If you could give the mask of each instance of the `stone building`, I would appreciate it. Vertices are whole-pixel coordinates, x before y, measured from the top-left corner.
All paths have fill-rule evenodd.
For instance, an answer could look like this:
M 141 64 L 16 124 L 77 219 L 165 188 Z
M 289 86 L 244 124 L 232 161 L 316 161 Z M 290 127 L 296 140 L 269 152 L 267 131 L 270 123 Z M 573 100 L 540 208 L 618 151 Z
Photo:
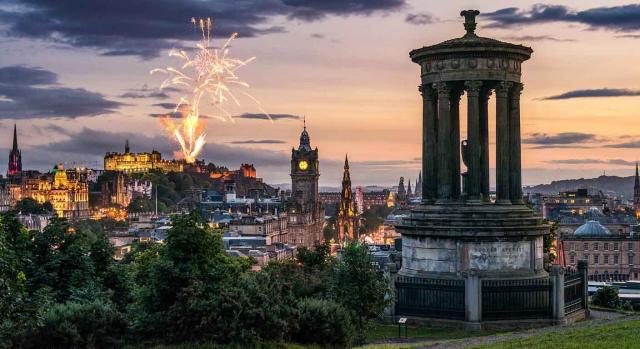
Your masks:
M 461 321 L 470 328 L 484 327 L 487 321 L 509 320 L 510 324 L 534 318 L 551 322 L 565 317 L 565 307 L 554 300 L 564 299 L 562 275 L 558 270 L 552 276 L 544 269 L 543 238 L 551 229 L 524 204 L 521 181 L 520 95 L 522 91 L 521 64 L 531 57 L 532 48 L 482 37 L 475 34 L 477 10 L 462 11 L 466 34 L 462 37 L 410 51 L 410 59 L 420 66 L 422 105 L 422 169 L 423 179 L 421 203 L 395 226 L 402 236 L 402 265 L 396 280 L 396 315 L 442 318 Z M 489 189 L 489 97 L 495 92 L 496 178 L 496 201 L 492 202 Z M 584 316 L 584 285 L 573 310 Z M 466 141 L 461 140 L 460 117 L 467 117 Z M 466 93 L 466 111 L 460 110 L 460 97 Z M 468 170 L 461 174 L 461 157 Z
M 166 172 L 184 172 L 184 162 L 175 160 L 166 160 L 162 159 L 161 153 L 157 151 L 138 153 L 132 153 L 130 150 L 128 139 L 125 145 L 125 149 L 124 153 L 119 153 L 111 152 L 106 154 L 104 158 L 104 171 L 119 171 L 129 173 L 138 173 L 145 172 L 156 169 Z
M 90 213 L 89 202 L 89 195 L 87 179 L 76 169 L 65 170 L 62 164 L 59 164 L 54 167 L 52 172 L 46 176 L 32 177 L 22 176 L 20 183 L 11 184 L 9 188 L 13 207 L 20 200 L 26 198 L 31 198 L 41 204 L 48 202 L 52 204 L 54 211 L 59 217 L 63 217 L 69 219 L 84 219 L 89 218 Z
M 292 195 L 286 205 L 288 221 L 287 243 L 301 247 L 311 247 L 323 241 L 322 231 L 324 224 L 324 208 L 319 198 L 319 187 L 318 183 L 320 174 L 319 167 L 318 148 L 311 149 L 310 138 L 305 125 L 301 134 L 298 149 L 292 148 L 291 165 Z
M 336 222 L 338 235 L 338 243 L 342 244 L 346 242 L 351 242 L 358 241 L 358 213 L 352 191 L 349 168 L 348 157 L 345 155 L 345 160 L 342 184 L 341 199 L 337 211 L 337 218 Z
M 562 242 L 565 263 L 569 266 L 575 267 L 579 260 L 587 260 L 590 266 L 589 271 L 589 279 L 597 281 L 617 281 L 640 280 L 640 226 L 634 226 L 631 232 L 624 233 L 614 233 L 595 220 L 588 220 L 573 232 L 559 234 Z
M 636 163 L 635 175 L 634 179 L 633 200 L 633 209 L 635 210 L 636 216 L 640 217 L 640 177 L 638 169 L 638 163 Z
M 574 191 L 567 191 L 558 193 L 558 195 L 542 196 L 542 209 L 543 217 L 550 220 L 554 220 L 564 216 L 575 215 L 582 215 L 590 209 L 592 208 L 596 208 L 600 210 L 604 209 L 606 202 L 606 198 L 600 194 L 590 196 L 587 189 L 578 189 Z

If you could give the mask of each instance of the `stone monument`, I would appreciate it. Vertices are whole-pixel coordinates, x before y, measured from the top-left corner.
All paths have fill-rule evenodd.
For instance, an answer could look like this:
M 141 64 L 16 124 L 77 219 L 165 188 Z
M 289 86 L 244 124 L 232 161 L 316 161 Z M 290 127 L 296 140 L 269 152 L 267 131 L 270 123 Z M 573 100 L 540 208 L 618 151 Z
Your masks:
M 402 235 L 402 268 L 398 273 L 403 289 L 398 289 L 398 311 L 411 315 L 430 317 L 445 317 L 472 322 L 478 322 L 491 317 L 492 304 L 482 304 L 489 301 L 491 286 L 508 288 L 514 282 L 524 285 L 548 286 L 549 275 L 543 268 L 543 237 L 551 229 L 523 203 L 521 184 L 520 96 L 522 91 L 521 66 L 533 54 L 531 48 L 482 37 L 475 34 L 477 10 L 462 11 L 466 33 L 461 37 L 410 51 L 410 59 L 421 66 L 421 83 L 419 87 L 423 100 L 422 185 L 422 203 L 395 227 Z M 495 93 L 496 179 L 496 198 L 491 200 L 489 181 L 489 99 Z M 466 121 L 467 129 L 466 139 L 461 141 L 460 128 L 460 99 L 463 94 L 467 99 Z M 527 297 L 509 300 L 515 312 Z M 467 171 L 461 174 L 461 156 Z M 407 291 L 413 287 L 425 292 Z M 494 318 L 512 318 L 503 314 Z

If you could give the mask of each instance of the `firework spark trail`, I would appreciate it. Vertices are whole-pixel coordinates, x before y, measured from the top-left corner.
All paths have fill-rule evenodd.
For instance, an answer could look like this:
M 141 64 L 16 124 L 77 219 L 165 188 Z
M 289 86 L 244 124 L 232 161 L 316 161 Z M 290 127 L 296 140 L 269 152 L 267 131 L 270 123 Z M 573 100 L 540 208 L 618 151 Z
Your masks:
M 239 107 L 240 103 L 233 92 L 232 86 L 244 88 L 249 88 L 249 84 L 239 79 L 235 71 L 253 61 L 255 57 L 244 60 L 229 57 L 230 44 L 237 38 L 237 33 L 233 33 L 219 50 L 211 47 L 211 38 L 212 22 L 210 18 L 197 20 L 192 17 L 191 22 L 201 30 L 202 40 L 196 46 L 196 53 L 191 57 L 183 50 L 172 49 L 169 53 L 169 57 L 177 57 L 185 62 L 179 69 L 172 67 L 154 69 L 150 73 L 160 72 L 170 76 L 161 83 L 160 89 L 170 86 L 182 87 L 191 90 L 189 98 L 183 95 L 173 112 L 182 116 L 180 124 L 168 118 L 162 120 L 168 132 L 179 144 L 186 163 L 193 163 L 205 144 L 204 126 L 200 119 L 200 103 L 203 97 L 209 100 L 213 106 L 219 110 L 222 115 L 210 115 L 220 120 L 234 122 L 233 116 L 224 109 L 224 103 L 231 101 Z M 270 119 L 269 114 L 264 111 L 257 100 L 245 91 L 239 92 L 254 101 L 260 110 Z

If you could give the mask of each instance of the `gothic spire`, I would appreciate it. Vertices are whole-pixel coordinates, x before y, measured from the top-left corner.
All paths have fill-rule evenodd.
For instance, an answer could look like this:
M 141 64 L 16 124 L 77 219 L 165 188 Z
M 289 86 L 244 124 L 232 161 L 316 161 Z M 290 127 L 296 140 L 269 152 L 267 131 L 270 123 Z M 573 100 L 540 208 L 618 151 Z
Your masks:
M 17 151 L 18 150 L 17 133 L 17 127 L 15 123 L 14 124 L 13 141 L 13 145 L 12 149 L 13 151 Z
M 300 136 L 300 142 L 298 150 L 310 151 L 312 150 L 310 144 L 310 137 L 306 129 L 306 116 L 303 120 L 303 130 Z
M 343 183 L 348 181 L 350 185 L 350 176 L 348 159 L 348 155 L 346 153 L 345 158 L 345 160 L 343 178 Z
M 130 148 L 128 139 L 126 139 L 125 146 L 125 154 L 131 153 L 130 152 Z

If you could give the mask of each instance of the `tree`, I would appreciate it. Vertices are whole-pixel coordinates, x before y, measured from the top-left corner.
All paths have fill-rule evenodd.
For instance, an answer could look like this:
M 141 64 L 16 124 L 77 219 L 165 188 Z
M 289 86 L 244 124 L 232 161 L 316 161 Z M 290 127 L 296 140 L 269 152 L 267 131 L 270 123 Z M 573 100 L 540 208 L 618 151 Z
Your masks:
M 38 203 L 37 201 L 31 198 L 25 198 L 16 202 L 15 211 L 25 214 L 50 214 L 54 211 L 52 206 L 50 202 L 46 202 L 42 204 Z
M 609 308 L 617 308 L 619 301 L 618 289 L 615 287 L 605 285 L 597 290 L 593 298 L 593 303 L 598 306 Z
M 299 311 L 298 328 L 293 337 L 298 343 L 312 343 L 324 345 L 329 345 L 334 348 L 338 347 L 343 348 L 349 346 L 353 338 L 353 324 L 349 312 L 342 306 L 336 302 L 322 299 L 307 298 L 301 300 L 298 304 Z
M 335 268 L 332 289 L 333 300 L 340 303 L 349 310 L 356 321 L 355 325 L 359 336 L 358 340 L 362 341 L 369 321 L 380 316 L 389 302 L 387 295 L 389 288 L 389 283 L 375 264 L 371 255 L 366 245 L 356 244 L 350 244 L 344 247 L 342 260 Z

